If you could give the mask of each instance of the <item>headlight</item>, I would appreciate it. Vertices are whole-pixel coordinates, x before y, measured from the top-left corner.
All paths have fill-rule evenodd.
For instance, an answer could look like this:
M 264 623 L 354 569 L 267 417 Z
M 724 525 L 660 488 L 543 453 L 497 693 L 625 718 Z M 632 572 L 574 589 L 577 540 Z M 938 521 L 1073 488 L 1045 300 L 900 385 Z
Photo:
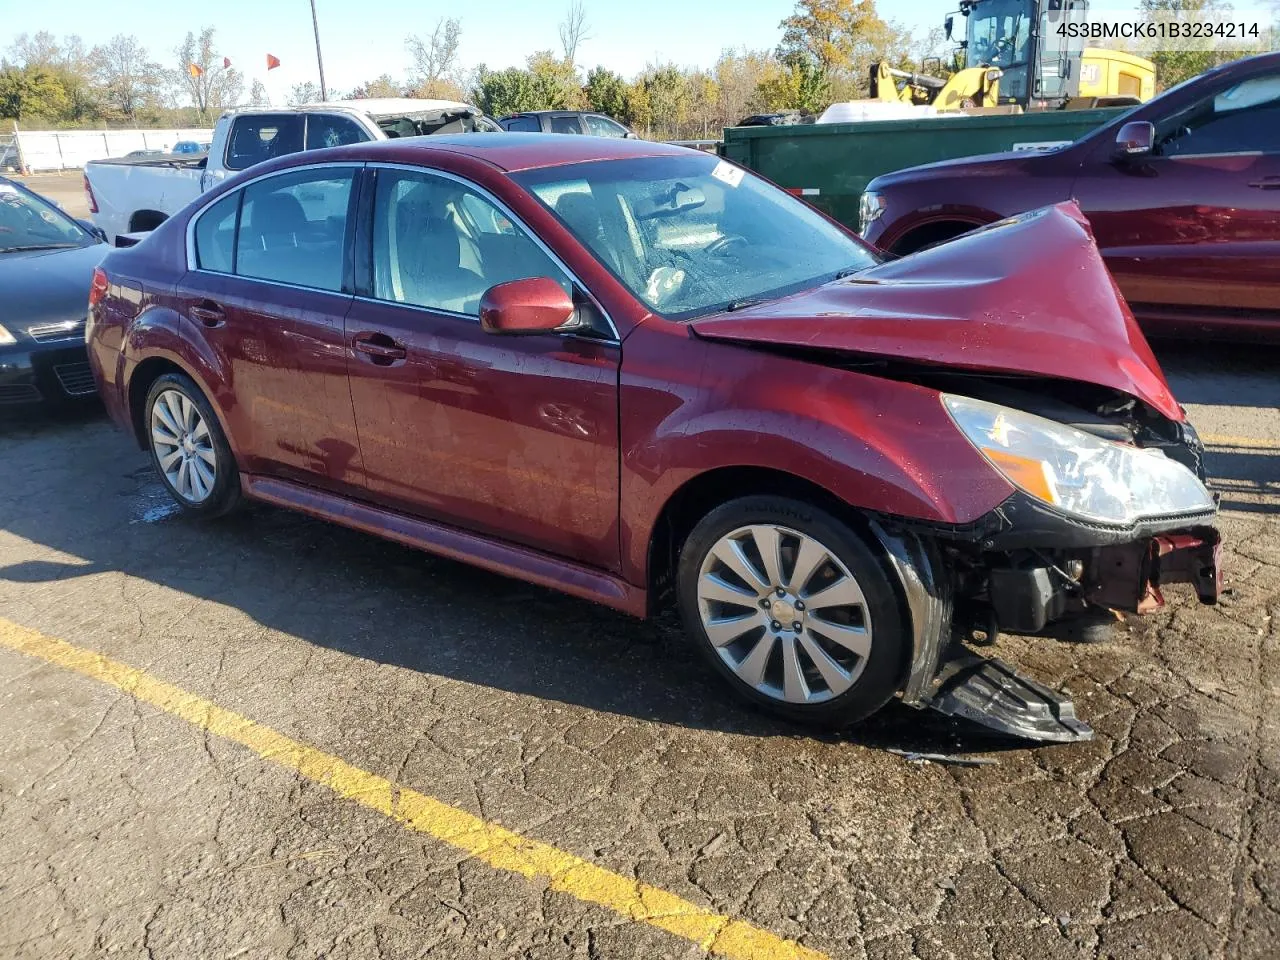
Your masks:
M 0 346 L 11 345 L 17 342 L 14 336 L 2 325 L 0 325 Z
M 864 233 L 870 224 L 881 216 L 885 208 L 885 200 L 880 194 L 868 191 L 861 194 L 860 205 L 860 232 Z
M 1207 512 L 1216 507 L 1210 493 L 1190 470 L 1155 450 L 1148 450 L 1107 441 L 1064 425 L 1014 409 L 961 396 L 943 395 L 942 401 L 959 429 L 997 471 L 1022 491 L 1073 516 L 1091 521 L 1128 525 L 1141 518 Z

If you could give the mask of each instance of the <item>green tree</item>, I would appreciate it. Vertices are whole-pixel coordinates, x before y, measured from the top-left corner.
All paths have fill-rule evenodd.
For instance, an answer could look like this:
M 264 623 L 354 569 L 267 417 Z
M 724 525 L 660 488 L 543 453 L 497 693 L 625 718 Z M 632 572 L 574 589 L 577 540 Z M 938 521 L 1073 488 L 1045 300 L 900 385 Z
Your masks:
M 1163 41 L 1161 49 L 1139 48 L 1133 51 L 1150 59 L 1155 64 L 1158 89 L 1165 89 L 1198 75 L 1215 66 L 1238 58 L 1244 51 L 1228 51 L 1204 48 L 1195 41 L 1187 42 Z M 1230 4 L 1219 0 L 1141 0 L 1141 11 L 1148 22 L 1210 18 L 1216 14 L 1229 21 Z
M 0 117 L 28 122 L 35 121 L 53 124 L 57 123 L 66 117 L 70 103 L 64 86 L 57 73 L 43 66 L 23 67 L 6 66 L 0 73 Z
M 627 83 L 621 76 L 602 66 L 597 66 L 588 75 L 584 91 L 588 106 L 592 109 L 618 119 L 624 119 L 627 114 Z
M 690 105 L 690 91 L 685 77 L 674 64 L 659 65 L 649 65 L 642 74 L 639 81 L 645 92 L 645 99 L 648 105 L 649 123 L 655 136 L 664 139 L 675 138 L 688 117 Z
M 556 57 L 552 51 L 537 51 L 528 58 L 527 67 L 533 79 L 535 96 L 540 105 L 537 109 L 579 109 L 585 106 L 585 100 L 578 75 L 572 62 Z
M 473 95 L 474 102 L 487 114 L 496 117 L 540 108 L 537 98 L 532 74 L 527 70 L 514 67 L 499 71 L 490 71 L 483 64 L 477 69 Z

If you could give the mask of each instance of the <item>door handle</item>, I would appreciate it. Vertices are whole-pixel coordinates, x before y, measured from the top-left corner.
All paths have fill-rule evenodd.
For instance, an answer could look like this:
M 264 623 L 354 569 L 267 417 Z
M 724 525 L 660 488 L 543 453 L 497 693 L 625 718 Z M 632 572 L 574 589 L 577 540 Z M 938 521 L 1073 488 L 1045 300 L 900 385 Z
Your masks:
M 373 362 L 380 365 L 387 365 L 406 359 L 407 353 L 405 347 L 383 333 L 364 333 L 356 335 L 353 339 L 354 349 L 370 357 Z
M 225 312 L 219 304 L 209 300 L 203 300 L 189 307 L 189 314 L 207 327 L 213 328 L 223 325 L 226 319 Z
M 1261 189 L 1280 189 L 1280 176 L 1268 176 L 1255 181 L 1250 182 L 1248 186 Z

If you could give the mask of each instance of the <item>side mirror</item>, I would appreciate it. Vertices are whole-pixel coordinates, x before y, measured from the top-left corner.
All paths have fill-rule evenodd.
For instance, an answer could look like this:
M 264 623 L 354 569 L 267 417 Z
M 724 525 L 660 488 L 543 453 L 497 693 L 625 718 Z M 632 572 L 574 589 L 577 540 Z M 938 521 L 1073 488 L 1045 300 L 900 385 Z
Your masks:
M 1150 121 L 1130 121 L 1121 127 L 1116 137 L 1114 154 L 1117 159 L 1135 158 L 1150 155 L 1154 149 L 1155 141 L 1155 127 Z
M 945 36 L 948 41 L 952 40 L 953 35 L 954 19 L 954 15 L 947 15 L 944 21 Z
M 500 335 L 527 335 L 547 333 L 563 329 L 572 329 L 575 307 L 569 295 L 558 282 L 545 277 L 516 280 L 496 285 L 488 289 L 481 299 L 479 311 L 481 327 L 485 332 Z
M 94 236 L 101 242 L 106 242 L 108 238 L 104 230 L 91 221 L 83 219 L 77 219 L 77 223 Z

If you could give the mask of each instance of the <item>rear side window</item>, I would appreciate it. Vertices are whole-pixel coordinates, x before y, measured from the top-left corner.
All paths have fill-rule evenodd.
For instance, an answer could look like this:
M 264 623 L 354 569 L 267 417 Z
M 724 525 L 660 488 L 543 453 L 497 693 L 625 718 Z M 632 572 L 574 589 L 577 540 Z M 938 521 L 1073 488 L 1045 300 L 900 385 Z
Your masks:
M 621 138 L 626 137 L 627 129 L 610 119 L 596 115 L 587 115 L 584 119 L 590 134 L 597 136 Z
M 301 151 L 303 146 L 303 116 L 296 114 L 251 114 L 233 118 L 224 165 L 230 170 L 242 170 L 269 159 Z
M 245 186 L 237 238 L 235 271 L 237 275 L 338 292 L 342 287 L 346 228 L 351 204 L 354 170 L 322 166 L 273 177 Z
M 541 127 L 537 117 L 527 116 L 517 116 L 502 121 L 502 125 L 509 131 L 520 132 L 540 132 Z
M 339 115 L 315 114 L 307 116 L 306 133 L 306 150 L 312 150 L 364 142 L 370 137 L 352 118 Z
M 583 130 L 578 117 L 574 115 L 551 116 L 551 132 L 565 134 L 583 134 Z
M 195 230 L 195 248 L 197 265 L 200 269 L 224 273 L 232 273 L 236 222 L 241 192 L 235 191 L 213 204 L 198 219 Z

